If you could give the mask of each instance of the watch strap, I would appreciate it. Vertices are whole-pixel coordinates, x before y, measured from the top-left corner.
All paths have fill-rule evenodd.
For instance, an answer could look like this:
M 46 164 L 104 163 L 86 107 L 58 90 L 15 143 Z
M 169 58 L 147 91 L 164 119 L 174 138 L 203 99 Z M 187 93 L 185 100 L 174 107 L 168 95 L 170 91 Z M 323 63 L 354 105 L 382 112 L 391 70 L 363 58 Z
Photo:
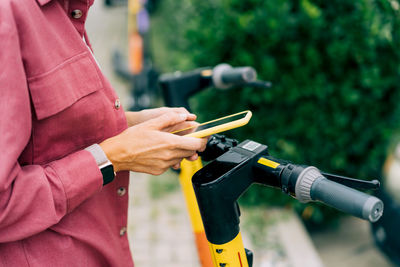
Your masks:
M 105 185 L 109 183 L 114 180 L 116 173 L 115 175 L 114 169 L 112 164 L 109 160 L 101 147 L 97 144 L 94 144 L 84 149 L 90 152 L 95 159 L 96 162 L 103 176 L 103 185 Z

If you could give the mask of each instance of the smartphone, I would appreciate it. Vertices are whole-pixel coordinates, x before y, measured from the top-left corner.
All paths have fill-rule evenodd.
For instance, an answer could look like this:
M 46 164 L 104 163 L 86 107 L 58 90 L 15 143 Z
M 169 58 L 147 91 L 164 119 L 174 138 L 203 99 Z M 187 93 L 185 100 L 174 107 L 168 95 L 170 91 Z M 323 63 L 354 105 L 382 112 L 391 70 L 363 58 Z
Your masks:
M 197 125 L 172 132 L 175 134 L 185 132 L 184 136 L 195 137 L 200 138 L 208 136 L 239 127 L 246 125 L 249 121 L 252 115 L 251 111 L 247 110 L 220 118 Z

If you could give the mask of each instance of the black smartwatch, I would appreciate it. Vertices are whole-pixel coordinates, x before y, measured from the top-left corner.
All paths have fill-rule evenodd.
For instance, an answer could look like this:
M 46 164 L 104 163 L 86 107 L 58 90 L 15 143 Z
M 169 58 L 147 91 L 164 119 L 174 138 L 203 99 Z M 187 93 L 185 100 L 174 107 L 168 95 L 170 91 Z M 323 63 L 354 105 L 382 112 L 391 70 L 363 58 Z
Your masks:
M 97 144 L 94 144 L 84 149 L 91 153 L 96 161 L 97 164 L 102 174 L 103 178 L 103 185 L 105 185 L 113 181 L 116 175 L 112 164 L 107 157 L 101 147 Z
M 100 165 L 99 167 L 103 177 L 103 185 L 105 185 L 113 181 L 115 177 L 116 173 L 115 175 L 114 169 L 112 164 L 108 159 L 108 161 Z

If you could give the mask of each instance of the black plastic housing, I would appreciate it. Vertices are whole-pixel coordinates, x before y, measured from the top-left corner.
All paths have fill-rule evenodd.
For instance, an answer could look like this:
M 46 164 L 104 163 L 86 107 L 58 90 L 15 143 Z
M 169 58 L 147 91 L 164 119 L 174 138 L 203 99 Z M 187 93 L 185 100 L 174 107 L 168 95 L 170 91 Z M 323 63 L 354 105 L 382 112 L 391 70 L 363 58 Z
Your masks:
M 200 170 L 193 176 L 192 180 L 208 241 L 214 244 L 224 244 L 234 239 L 239 232 L 239 221 L 240 211 L 236 201 L 247 189 L 254 182 L 253 177 L 253 162 L 257 161 L 260 155 L 267 154 L 267 146 L 259 144 L 250 140 L 246 140 L 219 157 Z
M 164 97 L 165 105 L 171 107 L 184 107 L 190 111 L 188 100 L 191 96 L 200 91 L 208 87 L 212 86 L 212 69 L 208 67 L 200 68 L 189 72 L 181 73 L 179 72 L 171 74 L 166 74 L 162 75 L 159 79 L 159 84 L 162 91 Z

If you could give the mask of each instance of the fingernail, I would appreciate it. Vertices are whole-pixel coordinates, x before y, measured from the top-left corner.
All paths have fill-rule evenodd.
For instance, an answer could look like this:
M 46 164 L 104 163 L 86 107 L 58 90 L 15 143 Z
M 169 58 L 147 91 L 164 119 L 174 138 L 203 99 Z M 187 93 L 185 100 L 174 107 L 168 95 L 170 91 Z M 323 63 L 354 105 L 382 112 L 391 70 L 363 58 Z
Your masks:
M 181 113 L 179 114 L 182 120 L 186 120 L 187 118 L 187 114 L 183 113 Z

